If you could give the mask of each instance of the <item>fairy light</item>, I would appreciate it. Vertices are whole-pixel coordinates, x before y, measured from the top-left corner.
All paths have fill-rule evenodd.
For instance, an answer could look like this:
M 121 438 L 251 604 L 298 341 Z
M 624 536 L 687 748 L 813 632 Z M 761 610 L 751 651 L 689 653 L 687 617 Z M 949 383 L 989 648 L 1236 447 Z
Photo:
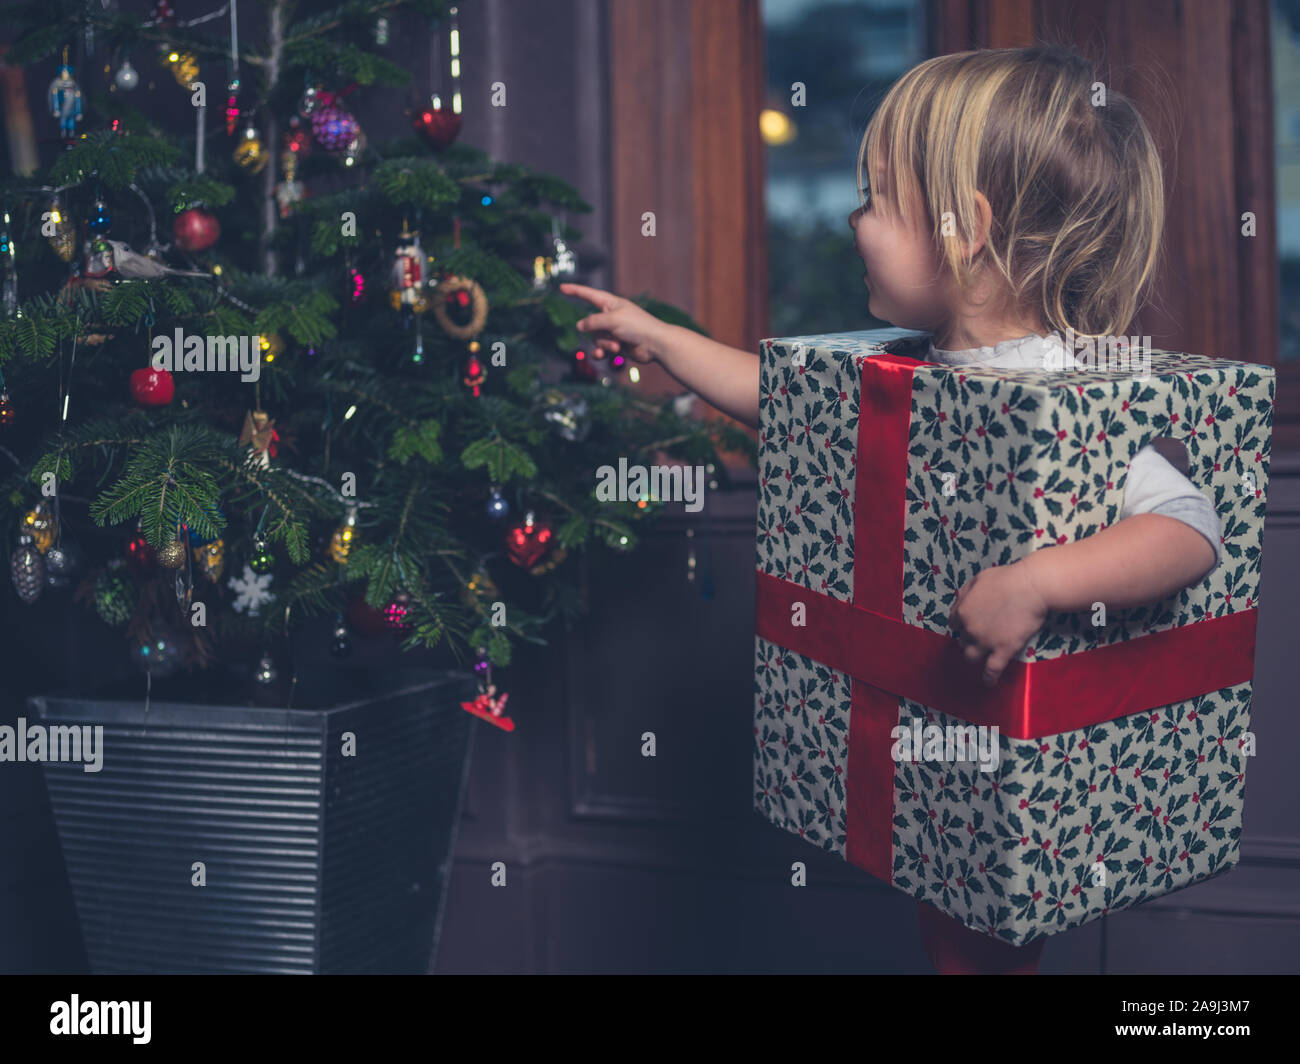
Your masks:
M 351 419 L 357 411 L 356 404 L 350 406 L 344 415 L 344 421 Z
M 449 9 L 451 23 L 449 37 L 450 69 L 452 81 L 452 112 L 457 115 L 461 114 L 462 108 L 462 100 L 460 86 L 460 45 L 458 21 L 458 7 L 454 6 Z

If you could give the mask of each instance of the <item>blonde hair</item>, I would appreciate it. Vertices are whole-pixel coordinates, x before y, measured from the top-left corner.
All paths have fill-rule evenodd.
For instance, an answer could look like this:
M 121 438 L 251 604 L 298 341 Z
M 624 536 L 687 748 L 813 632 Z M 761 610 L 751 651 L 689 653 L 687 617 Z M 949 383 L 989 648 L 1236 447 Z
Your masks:
M 1122 334 L 1144 301 L 1157 266 L 1164 221 L 1164 192 L 1160 159 L 1147 126 L 1130 101 L 1104 86 L 1104 103 L 1093 104 L 1098 80 L 1089 61 L 1063 47 L 1045 46 L 974 51 L 938 56 L 911 69 L 893 86 L 870 121 L 859 152 L 857 179 L 885 177 L 881 209 L 897 209 L 905 221 L 924 208 L 941 256 L 962 289 L 968 288 L 982 259 L 1003 278 L 1016 308 L 1036 310 L 1050 329 L 1094 336 Z M 992 210 L 992 224 L 984 246 L 973 258 L 967 250 L 979 231 L 975 191 L 983 192 Z M 952 218 L 951 235 L 942 236 L 935 219 Z

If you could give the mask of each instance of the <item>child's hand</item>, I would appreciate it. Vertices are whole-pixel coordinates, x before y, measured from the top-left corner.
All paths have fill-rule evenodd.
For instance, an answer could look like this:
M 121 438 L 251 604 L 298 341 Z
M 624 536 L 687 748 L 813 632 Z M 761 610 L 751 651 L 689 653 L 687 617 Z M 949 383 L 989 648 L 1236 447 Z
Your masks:
M 1049 612 L 1047 604 L 1027 566 L 1018 562 L 1007 566 L 995 566 L 981 571 L 959 589 L 950 614 L 950 625 L 958 631 L 967 661 L 985 662 L 983 680 L 988 687 L 996 684 L 1006 666 L 1041 628 Z
M 603 358 L 605 353 L 614 354 L 621 353 L 637 362 L 648 363 L 656 358 L 667 324 L 629 301 L 606 291 L 572 283 L 563 283 L 559 287 L 564 294 L 583 298 L 597 306 L 601 312 L 582 319 L 576 324 L 579 331 L 592 333 L 595 340 L 597 358 Z

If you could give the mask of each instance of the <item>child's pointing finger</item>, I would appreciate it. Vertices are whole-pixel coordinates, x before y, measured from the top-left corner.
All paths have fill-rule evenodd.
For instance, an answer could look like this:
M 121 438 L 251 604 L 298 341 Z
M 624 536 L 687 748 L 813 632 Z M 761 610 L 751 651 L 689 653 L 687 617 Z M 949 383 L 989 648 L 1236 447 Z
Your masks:
M 574 283 L 562 283 L 559 287 L 561 292 L 584 299 L 603 310 L 610 310 L 620 298 L 606 291 Z

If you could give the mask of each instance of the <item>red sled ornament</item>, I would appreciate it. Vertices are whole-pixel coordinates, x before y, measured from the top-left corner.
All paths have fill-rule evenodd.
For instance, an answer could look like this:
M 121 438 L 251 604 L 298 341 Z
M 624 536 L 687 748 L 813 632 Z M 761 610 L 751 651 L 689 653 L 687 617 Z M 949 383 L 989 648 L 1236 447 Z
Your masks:
M 1238 864 L 1275 373 L 1269 366 L 1153 350 L 1147 375 L 1074 368 L 1068 371 L 931 364 L 896 352 L 897 330 L 761 341 L 754 806 L 768 820 L 982 933 L 1019 946 L 1225 872 Z M 985 567 L 1011 564 L 1037 549 L 1084 538 L 1119 520 L 1129 465 L 1141 447 L 1171 430 L 1185 442 L 1197 488 L 1224 508 L 1225 558 L 1203 581 L 1153 606 L 1114 612 L 1098 627 L 1084 614 L 1053 613 L 991 689 L 982 684 L 982 664 L 969 663 L 947 620 L 957 590 Z M 953 733 L 995 728 L 997 762 L 988 770 L 968 756 L 953 756 Z M 943 757 L 924 748 L 937 735 Z
M 488 685 L 486 692 L 480 692 L 472 702 L 461 702 L 461 708 L 475 716 L 480 718 L 507 732 L 513 731 L 515 726 L 512 719 L 503 715 L 509 695 L 505 692 L 497 697 L 495 685 Z

